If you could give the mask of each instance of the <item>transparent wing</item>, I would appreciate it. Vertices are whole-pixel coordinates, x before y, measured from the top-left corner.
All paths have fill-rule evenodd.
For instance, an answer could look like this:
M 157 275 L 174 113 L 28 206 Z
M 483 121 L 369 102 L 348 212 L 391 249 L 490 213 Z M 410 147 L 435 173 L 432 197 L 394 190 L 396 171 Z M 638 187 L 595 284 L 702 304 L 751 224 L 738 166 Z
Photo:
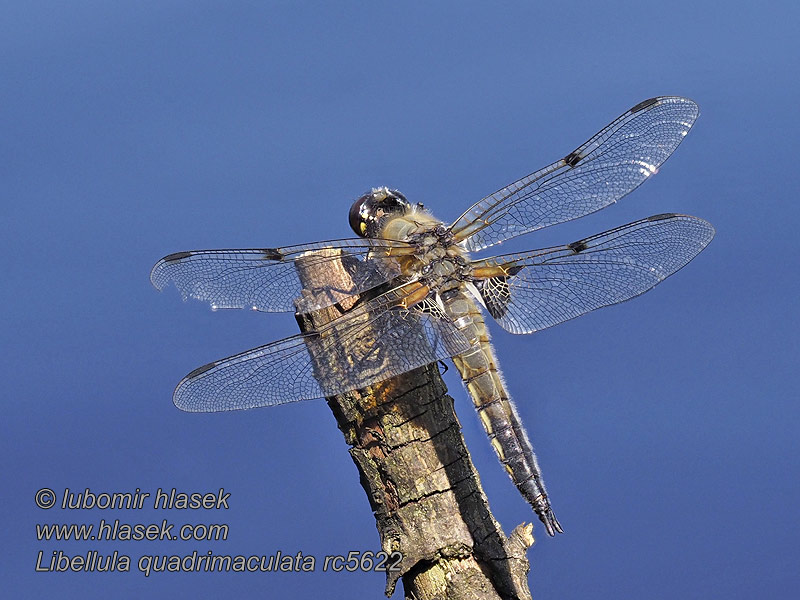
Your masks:
M 391 292 L 355 309 L 316 332 L 290 337 L 210 364 L 195 370 L 180 382 L 174 393 L 174 403 L 182 410 L 193 412 L 213 412 L 269 406 L 307 399 L 325 397 L 368 386 L 414 369 L 463 352 L 469 348 L 469 343 L 433 302 L 426 300 L 411 309 L 397 307 L 398 292 Z
M 169 255 L 157 262 L 150 274 L 152 284 L 160 291 L 172 281 L 185 299 L 189 297 L 209 302 L 213 308 L 245 308 L 268 312 L 296 311 L 295 301 L 303 290 L 294 262 L 301 257 L 309 267 L 340 260 L 348 271 L 354 285 L 346 290 L 330 288 L 313 290 L 314 302 L 296 307 L 302 312 L 309 312 L 335 303 L 345 297 L 362 293 L 398 276 L 399 272 L 394 261 L 384 258 L 389 251 L 400 253 L 409 248 L 407 244 L 392 241 L 354 238 L 279 248 L 228 250 L 208 250 L 181 252 Z
M 503 328 L 513 333 L 529 333 L 549 327 L 602 307 L 628 300 L 647 291 L 691 261 L 714 238 L 714 228 L 703 219 L 677 214 L 662 214 L 628 224 L 564 246 L 518 254 L 501 256 L 472 263 L 477 267 L 501 267 L 508 275 L 475 282 L 488 310 Z
M 677 97 L 658 97 L 641 102 L 618 118 L 573 152 L 556 162 L 507 186 L 473 205 L 450 228 L 468 251 L 476 251 L 518 235 L 583 216 L 598 210 L 625 196 L 658 170 L 660 166 L 674 151 L 688 132 L 699 114 L 699 107 L 689 99 Z

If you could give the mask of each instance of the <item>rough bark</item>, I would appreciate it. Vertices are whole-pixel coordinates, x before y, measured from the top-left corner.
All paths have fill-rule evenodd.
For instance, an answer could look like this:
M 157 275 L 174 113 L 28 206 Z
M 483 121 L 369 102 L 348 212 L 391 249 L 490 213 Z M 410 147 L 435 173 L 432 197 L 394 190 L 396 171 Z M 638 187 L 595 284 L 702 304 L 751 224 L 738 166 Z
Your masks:
M 375 517 L 383 551 L 400 552 L 403 557 L 397 572 L 388 572 L 385 593 L 391 596 L 398 580 L 402 577 L 406 598 L 417 600 L 504 599 L 531 599 L 526 577 L 529 569 L 526 552 L 533 542 L 531 525 L 519 525 L 507 539 L 492 514 L 462 436 L 451 399 L 435 363 L 365 389 L 327 398 L 328 403 L 346 440 Z M 339 289 L 348 289 L 351 283 L 347 272 L 339 260 L 326 261 L 324 266 L 300 259 L 298 268 L 305 295 L 313 295 L 323 286 L 334 282 Z M 355 301 L 342 294 L 338 306 L 298 316 L 301 331 L 312 331 L 338 317 Z M 314 357 L 319 369 L 325 369 L 325 357 Z

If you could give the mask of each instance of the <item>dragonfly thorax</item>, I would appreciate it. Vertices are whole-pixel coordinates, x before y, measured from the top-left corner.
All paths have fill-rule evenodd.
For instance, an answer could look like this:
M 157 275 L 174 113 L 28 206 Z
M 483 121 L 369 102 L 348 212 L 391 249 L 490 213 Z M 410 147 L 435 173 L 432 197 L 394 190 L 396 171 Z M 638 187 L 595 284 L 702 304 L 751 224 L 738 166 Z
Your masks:
M 465 251 L 455 243 L 455 239 L 451 230 L 424 208 L 422 204 L 412 204 L 400 192 L 383 187 L 375 189 L 359 198 L 350 209 L 350 225 L 356 233 L 363 237 L 407 242 L 416 249 L 412 254 L 398 260 L 400 271 L 409 279 L 420 279 L 433 288 L 438 288 L 447 280 L 457 282 L 466 280 L 471 274 Z
M 417 249 L 410 270 L 415 271 L 419 278 L 432 288 L 437 289 L 448 280 L 454 283 L 467 280 L 471 276 L 472 271 L 465 251 L 456 244 L 450 230 L 428 213 L 424 215 L 416 213 L 412 216 L 398 217 L 387 224 L 387 230 L 403 230 L 409 234 L 404 239 Z

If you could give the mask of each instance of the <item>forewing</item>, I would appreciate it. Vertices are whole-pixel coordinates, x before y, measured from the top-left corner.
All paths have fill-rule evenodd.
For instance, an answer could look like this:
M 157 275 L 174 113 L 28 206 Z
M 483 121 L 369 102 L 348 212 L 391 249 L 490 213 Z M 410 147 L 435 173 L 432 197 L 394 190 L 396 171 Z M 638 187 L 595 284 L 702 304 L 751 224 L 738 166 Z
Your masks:
M 660 166 L 674 151 L 688 132 L 699 114 L 699 107 L 689 99 L 677 97 L 658 97 L 641 102 L 614 121 L 577 149 L 558 161 L 509 185 L 473 205 L 450 228 L 468 251 L 477 251 L 512 237 L 583 216 L 598 210 L 625 196 L 658 170 Z
M 647 291 L 691 261 L 714 237 L 714 228 L 703 219 L 677 214 L 664 214 L 651 217 L 563 246 L 520 254 L 501 256 L 472 263 L 477 267 L 502 267 L 508 275 L 475 281 L 487 309 L 503 328 L 513 333 L 529 333 L 549 327 L 602 307 L 628 300 Z
M 434 303 L 427 300 L 411 309 L 396 307 L 397 293 L 382 296 L 348 313 L 313 333 L 293 336 L 196 369 L 180 382 L 174 393 L 174 403 L 182 410 L 193 412 L 215 412 L 277 405 L 299 400 L 326 397 L 365 387 L 462 352 L 469 348 L 468 342 L 453 324 L 442 314 Z
M 302 312 L 309 312 L 330 305 L 378 286 L 400 274 L 393 260 L 386 259 L 387 252 L 401 252 L 409 248 L 401 242 L 355 238 L 280 248 L 230 250 L 205 250 L 174 253 L 158 261 L 151 271 L 151 282 L 160 291 L 172 281 L 185 299 L 189 297 L 209 302 L 214 309 L 231 308 L 245 308 L 268 312 L 293 312 L 298 309 Z M 298 277 L 295 261 L 302 258 L 306 268 L 322 267 L 333 261 L 340 261 L 349 273 L 354 285 L 346 289 L 324 287 L 313 291 L 313 303 L 302 299 L 298 307 L 294 301 L 300 297 L 302 286 Z

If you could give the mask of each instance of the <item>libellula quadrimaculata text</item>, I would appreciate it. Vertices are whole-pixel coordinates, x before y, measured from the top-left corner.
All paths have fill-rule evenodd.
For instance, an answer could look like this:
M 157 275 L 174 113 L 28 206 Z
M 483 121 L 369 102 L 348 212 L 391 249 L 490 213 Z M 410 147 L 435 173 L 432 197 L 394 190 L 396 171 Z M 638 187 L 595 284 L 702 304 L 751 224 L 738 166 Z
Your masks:
M 703 219 L 679 214 L 659 214 L 562 246 L 479 259 L 468 256 L 504 240 L 592 213 L 620 199 L 657 172 L 691 128 L 700 111 L 693 101 L 678 97 L 656 97 L 637 104 L 574 151 L 550 165 L 503 188 L 473 205 L 449 226 L 393 189 L 377 188 L 358 199 L 350 210 L 350 225 L 360 237 L 278 248 L 178 252 L 161 259 L 153 268 L 150 281 L 160 290 L 172 281 L 184 296 L 207 301 L 214 307 L 307 313 L 329 306 L 341 307 L 341 316 L 316 331 L 290 337 L 198 368 L 181 381 L 174 392 L 174 404 L 186 411 L 221 411 L 271 406 L 299 400 L 326 397 L 365 387 L 448 357 L 454 361 L 501 462 L 550 535 L 563 531 L 551 508 L 533 449 L 503 382 L 480 307 L 510 333 L 532 333 L 608 305 L 622 302 L 645 292 L 688 263 L 711 241 L 715 229 Z M 341 261 L 352 282 L 345 290 L 336 284 L 306 292 L 298 272 L 300 263 L 322 267 L 331 260 Z M 324 355 L 326 368 L 320 367 L 318 357 Z

